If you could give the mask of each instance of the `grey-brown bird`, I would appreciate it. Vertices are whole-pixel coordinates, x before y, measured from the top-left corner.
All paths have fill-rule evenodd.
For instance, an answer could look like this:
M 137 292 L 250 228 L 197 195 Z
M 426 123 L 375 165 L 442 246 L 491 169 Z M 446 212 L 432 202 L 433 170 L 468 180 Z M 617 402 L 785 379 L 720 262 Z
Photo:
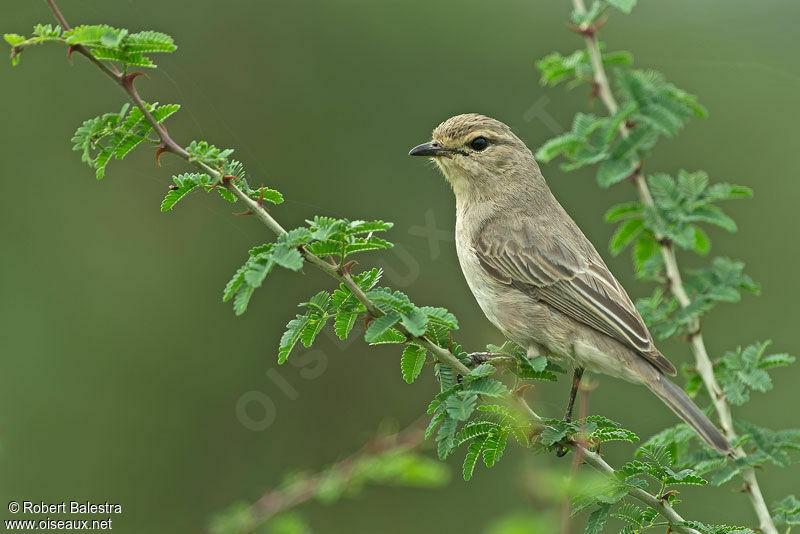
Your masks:
M 544 355 L 575 367 L 575 378 L 567 414 L 569 418 L 575 392 L 584 368 L 646 386 L 688 424 L 710 445 L 722 453 L 732 454 L 732 447 L 723 435 L 686 394 L 665 375 L 676 375 L 676 368 L 655 346 L 650 332 L 624 289 L 611 273 L 594 247 L 551 193 L 530 150 L 504 123 L 478 114 L 464 114 L 447 119 L 433 131 L 432 141 L 413 148 L 409 155 L 430 157 L 435 161 L 454 191 L 456 199 L 456 249 L 461 267 L 468 284 L 484 313 L 508 338 L 527 349 L 529 356 Z

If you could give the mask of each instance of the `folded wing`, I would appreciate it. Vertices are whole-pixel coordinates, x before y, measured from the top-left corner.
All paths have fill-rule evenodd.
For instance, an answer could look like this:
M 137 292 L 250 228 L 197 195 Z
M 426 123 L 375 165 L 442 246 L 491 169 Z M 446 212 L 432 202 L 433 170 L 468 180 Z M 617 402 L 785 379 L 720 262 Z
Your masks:
M 517 230 L 509 233 L 501 239 L 479 236 L 472 245 L 483 269 L 499 281 L 531 293 L 532 297 L 547 304 L 577 321 L 587 325 L 629 346 L 665 373 L 675 376 L 676 368 L 655 347 L 647 327 L 625 291 L 612 275 L 592 246 L 586 241 L 585 250 L 575 250 L 554 234 L 541 239 L 531 239 L 530 233 Z

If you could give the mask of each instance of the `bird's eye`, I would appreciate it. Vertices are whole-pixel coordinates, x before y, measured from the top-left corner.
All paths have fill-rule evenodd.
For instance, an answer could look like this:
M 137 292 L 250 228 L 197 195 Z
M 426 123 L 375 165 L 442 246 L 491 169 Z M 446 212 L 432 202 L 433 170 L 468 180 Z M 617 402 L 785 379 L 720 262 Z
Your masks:
M 489 141 L 484 137 L 480 136 L 473 139 L 470 143 L 471 148 L 477 151 L 481 151 L 487 148 Z

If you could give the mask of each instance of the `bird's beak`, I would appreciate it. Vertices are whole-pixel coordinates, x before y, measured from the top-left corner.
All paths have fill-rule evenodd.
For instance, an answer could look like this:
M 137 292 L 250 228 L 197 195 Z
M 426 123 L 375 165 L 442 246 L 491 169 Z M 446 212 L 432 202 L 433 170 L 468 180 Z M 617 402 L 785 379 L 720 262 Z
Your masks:
M 433 157 L 446 155 L 454 151 L 444 147 L 435 142 L 429 142 L 418 145 L 409 151 L 409 156 L 428 156 Z

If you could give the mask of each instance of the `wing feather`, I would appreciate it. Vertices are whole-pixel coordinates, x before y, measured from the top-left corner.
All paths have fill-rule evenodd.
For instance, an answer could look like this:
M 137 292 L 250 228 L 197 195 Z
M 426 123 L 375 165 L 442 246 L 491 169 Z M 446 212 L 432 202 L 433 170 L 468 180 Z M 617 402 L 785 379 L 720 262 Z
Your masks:
M 597 330 L 629 346 L 664 372 L 672 375 L 676 374 L 676 368 L 655 347 L 651 336 L 641 317 L 625 291 L 609 271 L 593 247 L 586 240 L 586 250 L 576 251 L 567 246 L 555 236 L 545 240 L 535 240 L 518 231 L 508 233 L 504 239 L 483 239 L 479 236 L 473 244 L 473 249 L 482 267 L 498 281 L 530 292 L 533 297 L 551 306 L 572 318 Z M 536 249 L 530 241 L 544 241 Z

